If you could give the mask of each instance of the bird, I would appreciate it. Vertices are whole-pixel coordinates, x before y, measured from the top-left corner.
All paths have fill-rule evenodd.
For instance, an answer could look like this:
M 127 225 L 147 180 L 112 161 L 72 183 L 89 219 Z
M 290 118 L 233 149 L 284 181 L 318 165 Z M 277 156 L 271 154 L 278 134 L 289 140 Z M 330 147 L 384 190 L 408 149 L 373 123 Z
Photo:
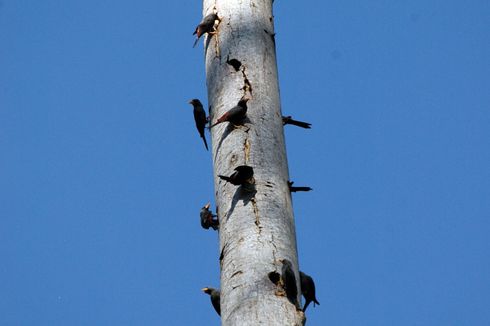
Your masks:
M 292 119 L 292 117 L 290 116 L 282 116 L 283 125 L 289 124 L 293 125 L 307 129 L 310 129 L 312 124 L 304 122 Z
M 296 278 L 293 269 L 292 263 L 286 259 L 282 259 L 281 261 L 283 265 L 281 271 L 281 275 L 283 282 L 283 286 L 286 293 L 287 298 L 296 306 L 298 306 L 297 296 L 298 292 L 296 282 Z
M 290 192 L 292 192 L 305 191 L 303 192 L 314 190 L 310 187 L 297 187 L 291 186 L 295 183 L 291 181 L 287 181 Z
M 249 101 L 249 98 L 242 98 L 237 104 L 237 105 L 225 113 L 212 125 L 211 124 L 210 129 L 219 124 L 227 121 L 235 125 L 241 124 L 245 117 L 246 117 L 247 109 L 247 101 Z
M 220 315 L 220 290 L 206 287 L 202 289 L 203 292 L 209 294 L 211 302 L 218 315 Z
M 203 140 L 206 150 L 208 150 L 208 147 L 207 142 L 205 136 L 205 127 L 208 121 L 206 115 L 206 113 L 204 109 L 202 104 L 199 99 L 193 99 L 188 102 L 193 105 L 193 111 L 196 127 L 200 135 Z
M 235 168 L 233 174 L 232 174 L 228 177 L 229 176 L 218 175 L 219 178 L 228 182 L 229 182 L 234 185 L 241 185 L 250 183 L 250 179 L 254 178 L 253 177 L 253 168 L 249 166 L 245 165 L 243 165 Z
M 315 285 L 314 280 L 310 276 L 306 274 L 299 270 L 300 278 L 301 292 L 303 296 L 305 299 L 305 303 L 303 308 L 303 312 L 305 312 L 307 307 L 312 302 L 316 305 L 320 305 L 316 298 L 315 291 Z
M 210 227 L 214 230 L 217 230 L 219 226 L 219 222 L 218 219 L 212 219 L 218 215 L 213 215 L 211 211 L 209 210 L 210 204 L 211 203 L 207 203 L 204 207 L 201 208 L 200 215 L 201 226 L 205 229 L 209 229 Z
M 204 17 L 197 27 L 196 28 L 193 34 L 194 35 L 196 35 L 196 39 L 194 43 L 193 47 L 195 47 L 201 36 L 206 33 L 211 34 L 215 34 L 211 31 L 213 31 L 214 24 L 216 20 L 220 20 L 217 14 L 213 13 L 211 13 Z

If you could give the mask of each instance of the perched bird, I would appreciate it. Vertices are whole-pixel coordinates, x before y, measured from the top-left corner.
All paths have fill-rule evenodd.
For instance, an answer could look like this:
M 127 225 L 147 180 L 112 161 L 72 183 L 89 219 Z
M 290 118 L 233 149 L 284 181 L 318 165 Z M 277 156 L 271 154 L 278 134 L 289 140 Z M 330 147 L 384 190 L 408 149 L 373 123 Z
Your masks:
M 208 203 L 203 207 L 201 208 L 200 215 L 201 226 L 205 229 L 209 229 L 211 227 L 213 230 L 217 230 L 219 226 L 219 222 L 218 219 L 214 219 L 212 218 L 217 216 L 215 214 L 214 216 L 210 210 L 209 211 L 210 203 Z
M 315 291 L 315 284 L 312 278 L 308 275 L 300 271 L 299 270 L 300 276 L 301 292 L 303 296 L 305 299 L 305 303 L 303 309 L 304 313 L 308 305 L 312 302 L 316 305 L 320 305 L 316 298 Z
M 293 269 L 292 263 L 286 259 L 281 260 L 283 265 L 281 271 L 281 275 L 283 282 L 283 286 L 287 297 L 294 305 L 298 306 L 297 296 L 298 292 L 297 288 L 295 275 Z
M 283 125 L 289 124 L 293 125 L 307 129 L 310 129 L 312 124 L 304 122 L 292 119 L 292 117 L 290 116 L 284 116 L 282 117 Z
M 247 101 L 249 101 L 249 98 L 242 98 L 237 104 L 237 105 L 222 115 L 210 128 L 214 127 L 218 124 L 225 122 L 229 122 L 236 125 L 240 124 L 246 116 L 247 110 Z
M 297 187 L 293 186 L 294 182 L 290 181 L 288 181 L 288 185 L 290 192 L 307 191 L 309 191 L 314 190 L 310 187 Z
M 220 291 L 216 289 L 206 287 L 202 289 L 203 292 L 209 294 L 211 302 L 218 315 L 220 315 Z
M 199 99 L 193 99 L 188 102 L 193 105 L 193 111 L 196 127 L 200 135 L 204 142 L 205 147 L 208 151 L 208 147 L 207 142 L 205 136 L 205 127 L 207 123 L 207 119 L 205 110 L 204 109 L 202 104 Z
M 253 168 L 249 166 L 244 165 L 240 166 L 239 166 L 234 169 L 235 172 L 228 177 L 229 176 L 218 175 L 219 178 L 231 183 L 231 184 L 236 185 L 242 185 L 248 183 L 250 183 L 250 179 L 254 178 L 253 177 Z
M 195 47 L 201 36 L 206 33 L 213 34 L 215 34 L 212 32 L 214 26 L 215 20 L 219 20 L 218 14 L 212 13 L 204 17 L 203 19 L 196 28 L 193 34 L 194 35 L 196 35 L 196 39 L 194 43 L 193 47 Z

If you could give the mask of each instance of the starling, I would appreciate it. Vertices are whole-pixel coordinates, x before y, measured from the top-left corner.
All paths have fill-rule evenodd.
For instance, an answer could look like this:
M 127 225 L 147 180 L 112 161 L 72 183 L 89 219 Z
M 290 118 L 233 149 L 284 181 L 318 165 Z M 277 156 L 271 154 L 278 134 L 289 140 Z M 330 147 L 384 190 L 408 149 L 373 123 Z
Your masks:
M 305 304 L 303 308 L 304 313 L 308 305 L 312 302 L 315 304 L 313 306 L 321 304 L 317 301 L 315 293 L 315 284 L 312 278 L 308 275 L 300 271 L 300 276 L 301 292 L 303 296 L 305 299 Z
M 220 291 L 216 289 L 205 287 L 207 288 L 203 288 L 202 291 L 210 295 L 211 302 L 218 315 L 220 315 Z
M 193 111 L 196 127 L 200 135 L 204 142 L 205 147 L 208 151 L 208 147 L 207 142 L 205 136 L 205 127 L 207 123 L 207 120 L 206 113 L 200 100 L 196 99 L 189 100 L 189 104 L 192 104 L 194 108 Z
M 194 43 L 193 47 L 195 47 L 200 38 L 203 34 L 208 33 L 212 34 L 212 31 L 214 26 L 215 20 L 219 20 L 219 16 L 214 13 L 212 13 L 203 18 L 203 19 L 196 28 L 193 34 L 194 35 L 196 35 L 196 39 Z
M 307 191 L 309 191 L 314 190 L 310 187 L 299 187 L 291 186 L 295 183 L 291 181 L 288 181 L 288 185 L 290 192 Z
M 200 217 L 201 225 L 204 229 L 209 229 L 210 227 L 214 230 L 217 230 L 219 226 L 219 221 L 216 219 L 212 218 L 217 216 L 215 214 L 214 216 L 210 210 L 209 211 L 210 203 L 208 203 L 201 209 L 200 213 Z
M 295 120 L 290 116 L 284 116 L 282 117 L 283 125 L 289 124 L 293 125 L 307 129 L 310 129 L 312 124 L 304 122 Z
M 231 123 L 236 125 L 241 124 L 245 117 L 247 112 L 247 101 L 249 101 L 249 98 L 244 98 L 239 101 L 237 105 L 222 115 L 210 128 L 211 128 L 219 124 L 227 121 Z
M 282 270 L 282 274 L 283 286 L 286 293 L 287 298 L 294 304 L 298 306 L 297 296 L 298 292 L 297 288 L 295 275 L 293 269 L 292 263 L 288 259 L 283 259 L 282 262 L 283 263 Z
M 249 166 L 243 165 L 239 166 L 234 169 L 235 172 L 228 177 L 222 175 L 218 175 L 219 178 L 231 183 L 231 184 L 236 185 L 241 185 L 246 184 L 251 182 L 249 180 L 253 178 L 253 168 Z

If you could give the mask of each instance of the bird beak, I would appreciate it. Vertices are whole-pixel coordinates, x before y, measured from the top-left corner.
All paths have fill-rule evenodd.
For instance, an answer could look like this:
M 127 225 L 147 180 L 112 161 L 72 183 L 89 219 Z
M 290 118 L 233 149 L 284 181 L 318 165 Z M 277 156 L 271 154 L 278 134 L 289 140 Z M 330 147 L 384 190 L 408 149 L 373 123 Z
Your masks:
M 204 207 L 204 208 L 209 209 L 210 205 L 210 202 L 208 202 Z
M 190 104 L 193 104 L 193 101 L 191 100 L 190 99 L 188 103 Z
M 202 289 L 200 290 L 204 292 L 205 292 L 209 289 L 207 287 Z

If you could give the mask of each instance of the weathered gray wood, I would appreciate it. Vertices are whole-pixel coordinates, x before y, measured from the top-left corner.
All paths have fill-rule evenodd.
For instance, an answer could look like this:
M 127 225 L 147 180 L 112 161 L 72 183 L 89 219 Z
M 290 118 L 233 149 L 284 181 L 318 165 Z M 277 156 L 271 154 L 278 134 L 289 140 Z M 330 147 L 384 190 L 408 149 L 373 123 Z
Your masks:
M 280 272 L 282 266 L 278 259 L 288 258 L 293 264 L 299 288 L 298 268 L 295 229 L 290 195 L 287 184 L 288 170 L 280 105 L 274 37 L 274 30 L 271 0 L 204 0 L 203 14 L 207 15 L 215 10 L 221 19 L 216 36 L 206 36 L 204 41 L 206 72 L 211 121 L 215 122 L 222 114 L 237 104 L 241 97 L 246 96 L 252 98 L 248 103 L 248 123 L 234 130 L 228 123 L 222 123 L 211 129 L 212 149 L 217 204 L 220 222 L 221 278 L 221 311 L 222 325 L 303 325 L 305 315 L 284 297 L 278 294 L 278 288 L 267 278 L 270 271 Z M 230 175 L 235 167 L 244 164 L 252 166 L 254 170 L 256 194 L 248 193 L 218 178 L 217 175 Z M 233 59 L 240 61 L 239 71 L 226 62 Z

